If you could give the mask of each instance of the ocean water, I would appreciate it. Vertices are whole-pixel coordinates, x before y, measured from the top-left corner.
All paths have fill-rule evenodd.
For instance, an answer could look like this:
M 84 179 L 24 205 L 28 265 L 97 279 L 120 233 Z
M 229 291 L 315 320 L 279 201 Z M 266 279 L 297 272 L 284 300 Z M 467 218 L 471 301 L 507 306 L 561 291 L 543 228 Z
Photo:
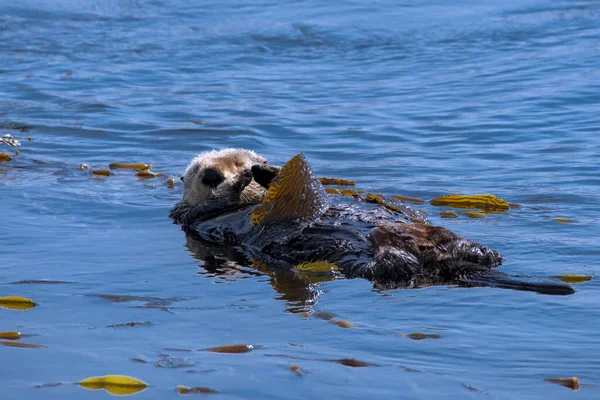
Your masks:
M 0 135 L 11 134 L 23 144 L 17 149 L 0 146 L 13 159 L 0 165 L 0 296 L 25 296 L 39 305 L 24 312 L 0 307 L 0 332 L 19 331 L 26 337 L 1 343 L 30 343 L 42 348 L 0 346 L 0 396 L 3 400 L 109 398 L 105 390 L 87 390 L 74 384 L 92 376 L 129 375 L 150 384 L 136 399 L 178 398 L 177 386 L 208 386 L 224 399 L 388 398 L 403 399 L 597 399 L 600 395 L 599 281 L 576 284 L 577 293 L 565 297 L 487 288 L 430 287 L 416 290 L 376 291 L 368 281 L 339 279 L 315 283 L 307 295 L 292 276 L 273 276 L 236 262 L 235 254 L 210 266 L 168 217 L 169 208 L 181 198 L 182 184 L 167 185 L 166 178 L 179 177 L 194 154 L 215 148 L 250 147 L 277 165 L 303 151 L 317 174 L 355 180 L 358 189 L 429 200 L 439 195 L 491 193 L 522 207 L 480 218 L 441 219 L 439 206 L 420 205 L 433 222 L 498 250 L 506 259 L 501 271 L 517 275 L 599 274 L 600 270 L 600 1 L 429 1 L 319 2 L 136 0 L 0 0 Z M 117 170 L 107 178 L 78 169 L 82 162 L 97 170 L 115 162 L 146 162 L 165 177 L 140 180 L 132 170 Z M 252 344 L 255 350 L 241 354 L 212 353 L 202 349 L 233 344 Z M 581 384 L 578 392 L 545 380 L 577 376 Z M 371 365 L 355 368 L 330 361 L 353 358 Z M 441 335 L 438 339 L 410 340 L 410 332 Z M 348 321 L 355 326 L 344 330 L 331 320 Z

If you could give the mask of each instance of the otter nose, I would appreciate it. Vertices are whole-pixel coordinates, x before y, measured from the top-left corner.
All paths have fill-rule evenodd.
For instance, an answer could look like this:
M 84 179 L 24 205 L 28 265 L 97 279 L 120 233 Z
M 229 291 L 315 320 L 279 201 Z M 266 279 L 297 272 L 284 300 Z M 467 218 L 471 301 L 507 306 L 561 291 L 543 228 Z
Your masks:
M 207 168 L 204 173 L 203 177 L 201 181 L 204 184 L 212 187 L 213 188 L 217 187 L 217 186 L 225 180 L 224 176 L 217 169 L 213 168 Z

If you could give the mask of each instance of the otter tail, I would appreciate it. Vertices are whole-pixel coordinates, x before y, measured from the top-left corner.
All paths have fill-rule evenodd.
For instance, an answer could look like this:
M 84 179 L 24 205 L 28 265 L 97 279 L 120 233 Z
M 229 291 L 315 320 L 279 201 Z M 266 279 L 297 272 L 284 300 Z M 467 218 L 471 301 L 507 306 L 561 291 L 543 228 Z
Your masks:
M 471 276 L 462 277 L 458 280 L 461 286 L 468 286 L 491 287 L 517 290 L 537 292 L 541 294 L 556 295 L 569 295 L 575 293 L 575 290 L 570 286 L 557 280 L 535 278 L 515 277 L 496 271 L 487 271 Z

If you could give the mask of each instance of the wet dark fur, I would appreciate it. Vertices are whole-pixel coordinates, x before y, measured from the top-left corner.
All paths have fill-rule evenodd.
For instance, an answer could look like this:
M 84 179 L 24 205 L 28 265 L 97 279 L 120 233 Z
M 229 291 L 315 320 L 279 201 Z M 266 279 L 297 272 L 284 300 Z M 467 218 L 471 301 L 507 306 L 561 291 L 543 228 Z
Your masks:
M 518 280 L 495 270 L 502 262 L 502 257 L 495 251 L 473 241 L 465 239 L 444 228 L 427 224 L 425 219 L 410 208 L 395 201 L 396 212 L 378 205 L 370 204 L 363 198 L 355 199 L 336 196 L 337 203 L 333 205 L 317 220 L 302 226 L 292 221 L 261 227 L 260 240 L 256 239 L 257 234 L 245 223 L 256 206 L 256 202 L 243 204 L 210 200 L 175 217 L 189 234 L 204 242 L 234 246 L 250 259 L 273 268 L 291 269 L 298 264 L 316 261 L 327 261 L 336 264 L 347 278 L 361 277 L 367 279 L 380 288 L 413 288 L 431 285 L 456 284 L 467 286 L 491 286 L 553 294 L 570 294 L 575 291 L 567 285 L 553 281 L 529 281 Z M 279 168 L 267 165 L 254 165 L 252 171 L 254 180 L 267 189 L 278 173 Z M 420 218 L 423 223 L 412 223 Z

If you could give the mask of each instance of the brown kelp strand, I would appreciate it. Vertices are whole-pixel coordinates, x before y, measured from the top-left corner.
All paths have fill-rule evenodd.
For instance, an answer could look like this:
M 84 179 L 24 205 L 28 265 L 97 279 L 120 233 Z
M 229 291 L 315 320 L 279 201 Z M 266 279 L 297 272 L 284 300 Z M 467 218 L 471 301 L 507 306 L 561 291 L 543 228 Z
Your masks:
M 328 361 L 340 364 L 346 366 L 355 368 L 362 367 L 366 367 L 375 366 L 377 365 L 355 359 L 351 358 L 342 358 L 344 359 L 340 359 L 328 360 Z
M 17 342 L 13 341 L 0 341 L 0 345 L 1 344 L 7 347 L 27 348 L 36 349 L 42 348 L 46 348 L 47 346 L 30 343 Z
M 556 275 L 551 277 L 557 279 L 558 279 L 566 283 L 573 284 L 575 284 L 587 282 L 592 280 L 594 276 L 579 274 L 565 274 L 561 275 Z
M 156 173 L 152 171 L 148 170 L 142 170 L 138 172 L 137 171 L 136 176 L 140 179 L 151 179 L 164 176 L 164 175 L 160 173 Z
M 547 378 L 546 381 L 549 382 L 561 385 L 562 386 L 569 388 L 573 390 L 578 390 L 580 385 L 579 383 L 579 379 L 576 377 L 571 377 L 569 378 Z
M 103 169 L 100 169 L 96 170 L 91 170 L 91 173 L 96 176 L 103 176 L 107 177 L 111 175 L 111 172 L 108 170 Z
M 458 218 L 458 216 L 455 212 L 448 210 L 440 212 L 440 217 L 443 218 L 449 219 L 452 218 Z
M 407 335 L 401 334 L 396 335 L 402 337 L 407 337 L 413 340 L 437 339 L 443 338 L 442 337 L 442 336 L 438 334 L 430 334 L 418 332 L 414 332 Z
M 332 178 L 323 177 L 319 178 L 319 182 L 320 181 L 322 185 L 326 185 L 345 186 L 355 186 L 355 182 L 354 181 L 338 178 Z
M 410 202 L 416 204 L 422 204 L 426 203 L 425 201 L 420 199 L 410 197 L 395 195 L 397 196 L 390 196 L 394 199 L 399 200 L 405 202 Z
M 10 332 L 0 332 L 0 339 L 7 340 L 18 340 L 22 338 L 22 336 L 20 332 L 8 331 Z
M 8 154 L 4 153 L 0 153 L 0 162 L 10 162 L 12 159 Z
M 113 163 L 109 164 L 109 169 L 115 169 L 119 168 L 128 169 L 147 170 L 151 169 L 152 165 L 153 164 L 137 163 Z
M 255 346 L 247 344 L 237 344 L 233 345 L 229 345 L 207 348 L 202 350 L 207 351 L 219 353 L 238 354 L 251 352 L 255 347 Z
M 452 194 L 437 197 L 431 200 L 430 204 L 434 206 L 444 206 L 462 209 L 479 209 L 488 212 L 504 212 L 509 210 L 509 204 L 505 201 L 493 195 L 489 194 L 463 195 Z
M 198 394 L 217 394 L 220 392 L 216 390 L 209 387 L 201 386 L 194 387 L 190 388 L 183 386 L 177 386 L 177 390 L 181 395 Z

